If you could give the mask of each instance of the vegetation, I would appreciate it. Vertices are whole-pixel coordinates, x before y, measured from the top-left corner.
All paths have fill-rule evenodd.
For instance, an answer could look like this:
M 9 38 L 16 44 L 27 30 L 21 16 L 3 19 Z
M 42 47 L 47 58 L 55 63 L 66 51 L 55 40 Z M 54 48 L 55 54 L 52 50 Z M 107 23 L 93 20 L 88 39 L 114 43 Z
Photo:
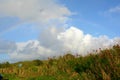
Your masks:
M 11 64 L 9 62 L 3 63 L 0 64 L 0 72 L 4 78 L 11 80 L 120 80 L 120 47 L 119 45 L 115 45 L 116 46 L 112 46 L 114 47 L 110 49 L 100 50 L 100 52 L 96 52 L 88 55 L 87 56 L 83 56 L 75 55 L 75 56 L 71 54 L 67 54 L 58 58 L 50 58 L 47 60 L 42 60 L 44 61 L 38 60 L 29 61 L 19 62 Z

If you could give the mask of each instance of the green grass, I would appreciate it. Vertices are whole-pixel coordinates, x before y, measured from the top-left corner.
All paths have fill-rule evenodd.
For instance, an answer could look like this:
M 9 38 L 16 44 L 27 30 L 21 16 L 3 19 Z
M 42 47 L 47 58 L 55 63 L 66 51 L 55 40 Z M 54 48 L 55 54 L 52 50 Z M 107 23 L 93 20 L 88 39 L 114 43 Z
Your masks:
M 0 66 L 0 72 L 3 76 L 5 78 L 11 80 L 120 80 L 120 46 L 118 45 L 116 45 L 112 47 L 114 48 L 102 50 L 100 52 L 88 54 L 87 56 L 76 56 L 72 55 L 69 53 L 63 56 L 61 56 L 58 58 L 49 58 L 51 59 L 40 61 L 42 60 L 37 60 L 29 61 L 19 62 L 11 64 L 7 62 L 5 63 L 1 63 Z

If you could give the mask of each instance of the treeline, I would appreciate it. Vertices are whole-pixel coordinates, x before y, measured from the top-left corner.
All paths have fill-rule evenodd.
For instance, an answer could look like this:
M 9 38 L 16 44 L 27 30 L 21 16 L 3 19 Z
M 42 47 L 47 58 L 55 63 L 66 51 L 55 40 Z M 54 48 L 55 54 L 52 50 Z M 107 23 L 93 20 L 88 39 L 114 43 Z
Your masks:
M 102 50 L 99 52 L 97 52 L 89 54 L 86 56 L 75 55 L 75 56 L 70 53 L 68 53 L 65 55 L 58 58 L 50 58 L 47 60 L 38 60 L 28 61 L 20 62 L 12 64 L 8 63 L 8 62 L 0 64 L 0 73 L 4 76 L 2 77 L 7 78 L 10 80 L 120 80 L 120 46 L 118 45 L 116 45 L 112 47 L 114 48 Z

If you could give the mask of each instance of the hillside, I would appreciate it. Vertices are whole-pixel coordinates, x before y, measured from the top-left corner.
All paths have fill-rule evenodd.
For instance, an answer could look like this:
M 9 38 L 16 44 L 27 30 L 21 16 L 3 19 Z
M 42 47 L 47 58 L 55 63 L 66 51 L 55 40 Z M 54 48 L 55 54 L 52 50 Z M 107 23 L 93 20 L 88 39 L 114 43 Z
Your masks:
M 120 80 L 120 47 L 119 45 L 112 46 L 114 47 L 110 49 L 100 50 L 100 52 L 95 52 L 83 57 L 84 56 L 76 55 L 72 55 L 69 53 L 63 56 L 61 56 L 58 58 L 52 57 L 54 58 L 48 58 L 48 60 L 37 60 L 29 61 L 19 62 L 11 64 L 9 62 L 1 63 L 0 66 L 0 72 L 5 79 L 14 80 Z

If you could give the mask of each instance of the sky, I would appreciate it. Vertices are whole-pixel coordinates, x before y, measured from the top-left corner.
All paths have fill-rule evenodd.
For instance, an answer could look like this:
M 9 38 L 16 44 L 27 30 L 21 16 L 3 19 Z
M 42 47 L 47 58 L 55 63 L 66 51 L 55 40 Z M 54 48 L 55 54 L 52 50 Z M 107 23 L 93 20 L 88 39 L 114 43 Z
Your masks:
M 114 45 L 116 44 L 120 44 L 120 30 L 119 32 L 120 24 L 120 0 L 0 0 L 0 53 L 0 62 L 8 61 L 10 62 L 14 62 L 27 60 L 40 59 L 47 59 L 48 57 L 64 55 L 64 54 L 69 51 L 73 53 L 70 53 L 74 55 L 77 54 L 82 55 L 86 55 L 94 50 L 96 50 L 100 48 L 102 49 L 109 48 Z

